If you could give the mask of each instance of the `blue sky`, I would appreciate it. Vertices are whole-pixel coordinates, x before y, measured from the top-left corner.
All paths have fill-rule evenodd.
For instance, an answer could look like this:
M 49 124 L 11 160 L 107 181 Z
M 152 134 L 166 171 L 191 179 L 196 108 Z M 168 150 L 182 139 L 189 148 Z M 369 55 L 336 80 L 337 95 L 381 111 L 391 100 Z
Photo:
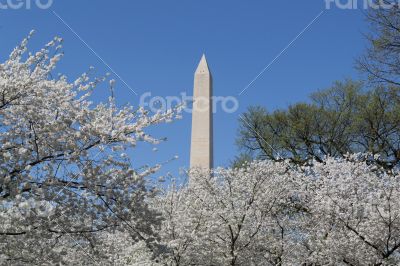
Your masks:
M 54 11 L 132 88 L 137 92 L 137 97 L 116 75 L 111 76 L 117 80 L 116 96 L 118 104 L 131 103 L 137 107 L 141 93 L 151 92 L 153 96 L 174 96 L 184 92 L 191 96 L 193 85 L 193 74 L 203 52 L 205 52 L 214 78 L 214 94 L 220 96 L 236 96 L 240 104 L 239 110 L 232 114 L 217 112 L 214 117 L 215 166 L 225 166 L 238 152 L 235 142 L 239 115 L 252 105 L 263 105 L 269 110 L 284 108 L 289 104 L 305 100 L 312 91 L 329 87 L 334 81 L 349 78 L 359 79 L 359 74 L 354 68 L 354 59 L 364 51 L 366 44 L 363 35 L 368 29 L 361 10 L 325 9 L 325 0 L 300 1 L 296 0 L 281 1 L 263 0 L 244 1 L 232 0 L 211 1 L 175 0 L 123 0 L 109 1 L 55 0 L 50 9 L 43 10 L 32 5 L 32 9 L 0 10 L 0 58 L 3 62 L 15 45 L 33 29 L 37 32 L 30 45 L 31 50 L 36 50 L 56 35 L 65 39 L 64 48 L 65 56 L 57 69 L 73 80 L 92 65 L 99 76 L 111 70 L 55 15 Z M 177 174 L 179 167 L 187 167 L 189 162 L 191 119 L 190 114 L 184 114 L 183 119 L 150 130 L 154 136 L 167 137 L 168 141 L 158 146 L 158 152 L 152 152 L 150 145 L 140 145 L 133 155 L 133 162 L 138 166 L 144 163 L 152 164 L 165 161 L 178 154 L 179 159 L 164 166 L 163 172 L 170 171 Z M 324 12 L 242 95 L 238 95 L 322 10 Z M 106 100 L 109 92 L 103 88 L 96 92 L 96 100 Z

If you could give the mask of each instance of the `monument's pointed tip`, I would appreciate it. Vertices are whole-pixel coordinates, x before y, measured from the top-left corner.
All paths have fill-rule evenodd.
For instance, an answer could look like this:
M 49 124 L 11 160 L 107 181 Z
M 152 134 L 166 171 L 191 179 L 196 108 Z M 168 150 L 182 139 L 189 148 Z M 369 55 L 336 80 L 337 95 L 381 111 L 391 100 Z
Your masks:
M 203 52 L 203 54 L 200 61 L 196 71 L 196 73 L 209 73 L 209 69 L 205 54 Z
M 208 65 L 205 53 L 203 53 L 201 58 L 200 63 L 202 63 L 202 62 L 206 64 L 207 65 Z

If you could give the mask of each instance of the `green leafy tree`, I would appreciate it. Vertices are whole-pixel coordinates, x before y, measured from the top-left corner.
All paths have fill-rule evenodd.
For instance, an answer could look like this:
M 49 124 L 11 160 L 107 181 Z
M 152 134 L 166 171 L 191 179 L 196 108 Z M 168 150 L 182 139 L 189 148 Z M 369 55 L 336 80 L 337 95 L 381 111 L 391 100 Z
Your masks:
M 350 153 L 367 153 L 372 155 L 369 159 L 387 168 L 391 168 L 400 162 L 400 104 L 399 89 L 379 87 L 368 91 L 362 91 L 362 83 L 348 80 L 344 82 L 337 82 L 329 89 L 317 92 L 311 95 L 309 103 L 299 103 L 290 106 L 286 109 L 269 112 L 264 107 L 250 107 L 248 111 L 240 117 L 240 128 L 237 143 L 245 152 L 249 152 L 261 159 L 271 159 L 277 161 L 287 159 L 296 164 L 304 164 L 312 160 L 323 162 L 327 156 L 344 157 Z

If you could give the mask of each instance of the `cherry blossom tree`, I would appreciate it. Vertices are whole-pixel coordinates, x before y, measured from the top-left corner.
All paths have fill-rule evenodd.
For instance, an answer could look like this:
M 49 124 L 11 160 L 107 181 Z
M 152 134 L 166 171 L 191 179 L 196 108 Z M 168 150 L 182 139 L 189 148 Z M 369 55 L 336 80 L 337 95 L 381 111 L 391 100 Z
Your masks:
M 304 179 L 304 186 L 303 190 L 310 200 L 306 206 L 311 218 L 303 225 L 307 236 L 304 243 L 308 250 L 308 256 L 305 256 L 307 263 L 319 264 L 368 265 L 400 265 L 400 176 L 398 170 L 387 172 L 361 162 L 334 159 L 330 158 L 325 164 L 318 164 L 311 170 L 313 178 Z
M 149 247 L 147 243 L 143 241 L 132 241 L 132 237 L 125 230 L 115 230 L 111 231 L 103 231 L 96 233 L 96 238 L 97 244 L 90 254 L 84 248 L 71 248 L 72 242 L 67 240 L 63 243 L 61 243 L 56 247 L 60 249 L 65 249 L 66 252 L 64 256 L 68 259 L 67 265 L 94 265 L 96 263 L 100 265 L 108 265 L 151 266 L 159 266 L 163 265 L 161 261 Z
M 172 187 L 154 204 L 163 211 L 165 220 L 161 232 L 162 238 L 170 249 L 171 254 L 169 264 L 176 265 L 279 265 L 295 243 L 294 235 L 290 232 L 295 226 L 290 218 L 297 212 L 296 185 L 285 164 L 269 162 L 254 162 L 246 167 L 230 169 L 217 169 L 211 174 L 198 169 L 191 170 L 187 184 L 180 187 Z
M 89 100 L 95 90 L 106 78 L 90 79 L 90 70 L 71 83 L 64 75 L 54 76 L 56 65 L 62 57 L 62 39 L 57 37 L 35 54 L 27 53 L 27 46 L 33 31 L 11 54 L 5 62 L 0 64 L 0 252 L 0 264 L 22 265 L 64 264 L 82 265 L 88 258 L 92 264 L 98 262 L 98 257 L 104 250 L 99 249 L 99 232 L 110 232 L 121 231 L 128 235 L 132 245 L 139 241 L 145 244 L 151 252 L 155 252 L 155 236 L 162 217 L 148 207 L 147 199 L 153 195 L 144 178 L 158 170 L 159 165 L 139 170 L 134 169 L 126 154 L 141 141 L 156 144 L 161 141 L 145 133 L 145 129 L 153 125 L 170 121 L 178 116 L 180 107 L 163 113 L 150 114 L 141 108 L 135 109 L 131 106 L 117 107 L 112 94 L 106 103 L 94 104 Z M 75 261 L 66 255 L 77 252 L 83 256 Z M 110 80 L 110 90 L 114 89 L 114 82 Z
M 326 158 L 323 163 L 314 162 L 307 167 L 294 169 L 284 162 L 254 162 L 240 168 L 215 170 L 213 174 L 198 170 L 192 170 L 188 175 L 187 182 L 175 182 L 161 195 L 154 200 L 153 206 L 163 213 L 164 219 L 160 236 L 169 253 L 164 264 L 173 265 L 399 265 L 400 258 L 400 176 L 396 170 L 388 172 L 367 164 L 358 156 L 352 156 L 345 159 Z

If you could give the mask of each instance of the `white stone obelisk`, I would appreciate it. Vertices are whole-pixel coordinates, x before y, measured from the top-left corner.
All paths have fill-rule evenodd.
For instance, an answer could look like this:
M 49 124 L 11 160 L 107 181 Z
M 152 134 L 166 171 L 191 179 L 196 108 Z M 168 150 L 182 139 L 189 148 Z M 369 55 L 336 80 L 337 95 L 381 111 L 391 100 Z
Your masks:
M 192 123 L 191 149 L 190 158 L 190 168 L 197 167 L 205 169 L 213 169 L 213 125 L 212 94 L 213 96 L 212 87 L 212 77 L 204 54 L 203 54 L 194 76 L 194 87 L 193 102 Z

